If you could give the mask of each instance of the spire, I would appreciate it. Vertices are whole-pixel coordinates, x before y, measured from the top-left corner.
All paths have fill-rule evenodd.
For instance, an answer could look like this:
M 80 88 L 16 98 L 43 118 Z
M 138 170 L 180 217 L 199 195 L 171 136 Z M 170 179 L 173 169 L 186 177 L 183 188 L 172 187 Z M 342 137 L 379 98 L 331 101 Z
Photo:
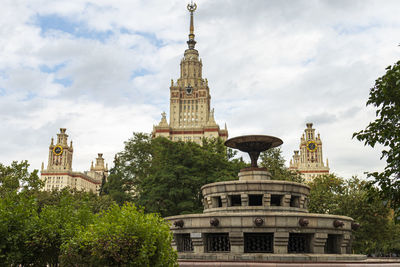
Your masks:
M 190 13 L 190 28 L 189 39 L 187 42 L 189 49 L 194 49 L 196 42 L 194 39 L 195 35 L 194 34 L 194 28 L 193 17 L 193 13 L 197 8 L 197 7 L 196 3 L 191 2 L 191 3 L 187 5 L 187 8 Z

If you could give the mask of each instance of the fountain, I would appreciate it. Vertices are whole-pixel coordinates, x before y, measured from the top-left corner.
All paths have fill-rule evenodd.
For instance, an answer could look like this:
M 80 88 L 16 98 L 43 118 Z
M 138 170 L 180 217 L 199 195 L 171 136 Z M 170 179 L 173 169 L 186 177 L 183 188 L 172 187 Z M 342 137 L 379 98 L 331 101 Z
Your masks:
M 310 189 L 307 185 L 289 181 L 271 180 L 271 175 L 268 170 L 257 166 L 258 157 L 261 152 L 283 144 L 281 139 L 275 137 L 263 135 L 247 135 L 229 139 L 225 142 L 226 146 L 249 153 L 251 160 L 251 167 L 243 169 L 239 172 L 239 180 L 206 184 L 202 188 L 204 210 L 202 214 L 193 214 L 172 216 L 166 218 L 171 224 L 171 230 L 174 235 L 173 246 L 178 252 L 178 257 L 183 260 L 242 261 L 281 261 L 290 262 L 355 261 L 364 260 L 367 256 L 351 254 L 351 234 L 358 226 L 351 217 L 323 214 L 309 213 L 307 209 L 308 197 Z

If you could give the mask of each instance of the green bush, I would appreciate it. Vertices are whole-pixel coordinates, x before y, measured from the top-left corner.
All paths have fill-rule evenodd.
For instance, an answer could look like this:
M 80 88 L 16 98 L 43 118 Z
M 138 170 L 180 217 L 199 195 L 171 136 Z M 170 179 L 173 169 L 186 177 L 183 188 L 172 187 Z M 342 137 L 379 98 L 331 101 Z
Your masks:
M 93 223 L 86 228 L 81 228 L 76 235 L 62 246 L 62 251 L 61 262 L 63 266 L 173 266 L 177 266 L 177 253 L 171 248 L 172 235 L 169 230 L 169 226 L 158 214 L 144 214 L 143 210 L 137 208 L 132 204 L 128 203 L 120 207 L 115 205 L 108 210 L 97 215 Z

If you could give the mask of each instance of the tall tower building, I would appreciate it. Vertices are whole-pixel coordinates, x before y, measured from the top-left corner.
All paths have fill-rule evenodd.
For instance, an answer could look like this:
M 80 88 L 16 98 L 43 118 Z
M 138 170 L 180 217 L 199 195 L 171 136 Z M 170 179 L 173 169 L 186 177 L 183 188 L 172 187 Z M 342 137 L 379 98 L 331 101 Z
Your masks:
M 57 134 L 57 141 L 55 145 L 53 140 L 55 139 L 51 138 L 51 142 L 49 148 L 49 154 L 47 170 L 56 171 L 56 170 L 71 171 L 72 169 L 72 159 L 73 153 L 72 140 L 68 147 L 68 136 L 65 128 L 60 128 L 60 133 Z
M 72 140 L 68 146 L 68 136 L 65 128 L 60 128 L 60 133 L 57 134 L 57 140 L 55 144 L 52 137 L 49 149 L 48 164 L 46 170 L 44 167 L 44 163 L 42 163 L 41 174 L 41 179 L 45 182 L 44 191 L 59 190 L 68 187 L 68 188 L 86 191 L 91 191 L 97 193 L 99 190 L 103 180 L 107 179 L 108 173 L 108 168 L 106 164 L 104 167 L 104 160 L 101 153 L 98 154 L 98 158 L 96 160 L 96 164 L 94 167 L 92 162 L 91 170 L 84 173 L 78 172 L 74 172 L 72 169 L 72 159 L 73 153 Z
M 307 123 L 306 128 L 300 140 L 299 150 L 295 150 L 293 157 L 290 161 L 290 165 L 289 169 L 294 170 L 300 172 L 306 181 L 310 181 L 318 175 L 329 174 L 329 170 L 328 159 L 326 161 L 326 166 L 323 161 L 322 147 L 322 143 L 319 132 L 316 136 L 315 130 L 312 123 Z
M 225 129 L 220 129 L 214 118 L 214 109 L 210 108 L 211 97 L 207 79 L 202 79 L 202 61 L 199 57 L 199 53 L 195 48 L 196 43 L 194 31 L 193 14 L 197 7 L 196 3 L 192 3 L 187 6 L 190 13 L 190 28 L 189 39 L 187 42 L 188 46 L 180 63 L 180 78 L 175 82 L 171 79 L 170 92 L 170 118 L 168 124 L 165 111 L 162 115 L 160 123 L 153 127 L 152 137 L 164 136 L 174 141 L 182 140 L 183 141 L 191 141 L 201 143 L 202 137 L 211 138 L 215 138 L 220 137 L 226 141 L 228 133 L 225 123 Z

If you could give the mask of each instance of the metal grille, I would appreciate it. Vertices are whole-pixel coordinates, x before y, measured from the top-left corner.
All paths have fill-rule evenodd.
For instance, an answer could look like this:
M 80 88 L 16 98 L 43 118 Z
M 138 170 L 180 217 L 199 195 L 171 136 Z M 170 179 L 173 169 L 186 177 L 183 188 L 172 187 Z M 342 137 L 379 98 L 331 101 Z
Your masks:
M 193 251 L 193 244 L 189 234 L 177 234 L 175 235 L 175 239 L 177 246 L 178 253 L 179 252 L 188 252 Z
M 244 236 L 244 249 L 245 253 L 273 253 L 273 233 L 245 233 Z
M 290 233 L 289 236 L 288 249 L 288 253 L 308 253 L 310 252 L 309 245 L 310 241 L 309 243 L 310 238 L 308 234 L 292 233 Z
M 230 244 L 229 237 L 228 233 L 221 233 L 217 234 L 209 234 L 206 236 L 207 242 L 207 252 L 219 252 L 230 251 Z
M 331 235 L 329 234 L 325 244 L 325 253 L 328 254 L 338 254 L 339 249 L 338 245 L 338 241 L 339 235 Z

